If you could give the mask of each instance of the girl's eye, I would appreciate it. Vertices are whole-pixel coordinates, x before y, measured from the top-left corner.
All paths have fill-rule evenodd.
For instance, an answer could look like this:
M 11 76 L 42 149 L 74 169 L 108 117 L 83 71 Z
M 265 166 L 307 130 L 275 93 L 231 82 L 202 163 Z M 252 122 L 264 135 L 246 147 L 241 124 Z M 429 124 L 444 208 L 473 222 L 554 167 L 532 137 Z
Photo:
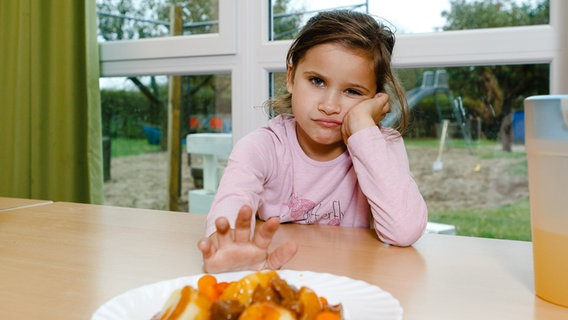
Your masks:
M 311 83 L 318 87 L 321 87 L 325 85 L 324 81 L 320 78 L 316 77 L 313 77 L 309 79 Z
M 360 92 L 357 90 L 352 89 L 348 89 L 347 88 L 346 93 L 350 95 L 355 95 L 359 96 L 362 95 L 361 92 Z

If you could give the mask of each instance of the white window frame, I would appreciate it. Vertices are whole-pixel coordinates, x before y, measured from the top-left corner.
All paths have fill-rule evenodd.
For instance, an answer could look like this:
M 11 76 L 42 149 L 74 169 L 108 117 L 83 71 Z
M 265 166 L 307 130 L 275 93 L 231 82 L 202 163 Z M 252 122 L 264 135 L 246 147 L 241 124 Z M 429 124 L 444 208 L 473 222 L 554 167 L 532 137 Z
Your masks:
M 270 1 L 220 0 L 220 33 L 216 35 L 172 37 L 101 43 L 101 76 L 166 75 L 217 73 L 230 72 L 232 79 L 232 124 L 234 141 L 266 122 L 267 116 L 258 107 L 269 97 L 269 73 L 285 71 L 285 56 L 291 41 L 268 41 Z M 568 0 L 550 0 L 550 25 L 439 32 L 420 34 L 406 34 L 398 36 L 392 63 L 396 68 L 512 64 L 550 63 L 550 94 L 568 93 L 568 12 Z
M 180 65 L 189 58 L 195 58 L 233 55 L 237 53 L 237 0 L 219 0 L 219 33 L 181 36 L 170 36 L 132 40 L 107 41 L 100 44 L 101 76 L 113 76 L 161 74 L 172 69 L 172 65 Z

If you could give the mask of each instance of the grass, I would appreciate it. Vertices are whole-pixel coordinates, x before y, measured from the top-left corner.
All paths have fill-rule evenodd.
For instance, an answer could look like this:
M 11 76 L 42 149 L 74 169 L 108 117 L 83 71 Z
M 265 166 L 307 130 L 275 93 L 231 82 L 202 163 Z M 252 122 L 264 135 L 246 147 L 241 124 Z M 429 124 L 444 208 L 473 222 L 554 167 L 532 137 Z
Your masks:
M 452 148 L 461 149 L 474 148 L 476 155 L 481 159 L 519 159 L 519 161 L 512 164 L 507 170 L 514 176 L 528 176 L 527 156 L 526 152 L 504 152 L 500 149 L 495 149 L 495 147 L 501 144 L 493 140 L 488 140 L 472 141 L 470 146 L 462 139 L 453 139 L 449 141 Z M 439 140 L 430 138 L 428 139 L 409 139 L 405 140 L 405 145 L 424 148 L 439 148 Z
M 507 168 L 508 172 L 514 176 L 527 177 L 528 175 L 528 163 L 527 159 L 525 159 L 519 162 L 518 162 L 511 165 Z
M 159 151 L 161 147 L 158 145 L 152 145 L 148 143 L 146 139 L 140 139 L 118 138 L 113 138 L 111 142 L 111 156 L 116 157 L 127 156 Z
M 469 209 L 465 208 L 453 210 L 430 212 L 428 221 L 455 225 L 457 235 L 479 237 L 531 241 L 530 209 L 529 198 L 515 201 L 510 205 L 493 209 Z M 518 159 L 507 168 L 510 174 L 517 176 L 528 176 L 526 152 L 502 152 L 494 147 L 500 143 L 490 140 L 472 141 L 472 145 L 480 159 Z M 407 146 L 412 146 L 428 148 L 436 148 L 440 145 L 437 139 L 409 139 L 404 141 Z M 451 147 L 456 149 L 469 147 L 463 139 L 450 139 Z
M 455 225 L 457 235 L 492 238 L 531 241 L 531 232 L 529 198 L 516 201 L 512 204 L 500 208 L 483 210 L 477 209 L 468 209 L 452 210 L 436 212 L 430 212 L 428 221 Z
M 492 147 L 499 143 L 492 140 L 487 140 L 485 139 L 477 141 L 471 141 L 471 145 L 468 145 L 464 139 L 450 139 L 446 140 L 446 144 L 454 148 L 466 149 L 470 147 L 474 148 L 483 147 Z M 427 138 L 405 138 L 404 142 L 406 146 L 411 146 L 433 148 L 438 148 L 440 143 L 439 139 Z

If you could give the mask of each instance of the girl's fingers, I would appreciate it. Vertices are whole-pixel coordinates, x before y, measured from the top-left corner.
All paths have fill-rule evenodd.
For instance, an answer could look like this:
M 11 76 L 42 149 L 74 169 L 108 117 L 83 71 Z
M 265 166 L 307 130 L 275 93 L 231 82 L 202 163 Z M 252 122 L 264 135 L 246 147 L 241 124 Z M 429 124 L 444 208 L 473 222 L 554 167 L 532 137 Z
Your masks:
M 272 240 L 273 236 L 278 228 L 280 224 L 280 220 L 277 218 L 271 218 L 261 225 L 259 227 L 255 233 L 254 242 L 256 246 L 262 249 L 267 250 Z
M 388 102 L 390 98 L 388 94 L 382 92 L 379 92 L 373 97 L 377 99 L 382 103 L 380 104 L 386 104 Z
M 231 230 L 230 225 L 227 219 L 223 217 L 218 218 L 215 222 L 217 231 L 215 235 L 217 242 L 215 246 L 215 241 L 210 238 L 205 238 L 198 241 L 197 246 L 202 254 L 204 262 L 204 272 L 210 272 L 224 270 L 222 267 L 229 260 L 231 255 L 254 252 L 254 256 L 249 254 L 250 266 L 246 267 L 255 266 L 261 268 L 279 269 L 285 265 L 296 254 L 298 247 L 295 242 L 288 242 L 278 247 L 272 253 L 268 253 L 268 249 L 275 233 L 279 227 L 281 221 L 277 218 L 272 218 L 262 224 L 257 228 L 253 240 L 250 239 L 252 216 L 252 209 L 247 206 L 243 206 L 239 211 L 237 219 L 235 223 L 235 231 Z
M 252 209 L 248 206 L 243 206 L 239 211 L 235 224 L 234 239 L 235 242 L 246 242 L 250 241 L 251 230 L 252 216 Z
M 389 102 L 389 98 L 388 94 L 382 93 L 377 93 L 374 98 L 376 101 L 376 105 L 375 110 L 377 110 L 373 112 L 373 117 L 374 119 L 377 123 L 381 121 L 385 118 L 387 113 L 390 112 L 391 107 Z
M 278 269 L 282 268 L 285 264 L 293 258 L 296 253 L 298 249 L 297 243 L 290 241 L 280 246 L 275 250 L 268 256 L 266 264 L 266 268 L 271 269 Z
M 378 119 L 377 123 L 381 121 L 386 117 L 387 113 L 389 113 L 391 108 L 390 103 L 386 103 L 388 104 L 385 104 L 382 110 L 379 115 L 379 119 Z
M 217 231 L 217 237 L 218 247 L 220 248 L 231 243 L 233 241 L 232 238 L 230 227 L 230 225 L 228 221 L 225 217 L 220 217 L 216 219 L 215 223 Z
M 204 259 L 207 259 L 214 255 L 216 251 L 216 247 L 212 244 L 211 240 L 207 238 L 204 238 L 199 241 L 197 245 L 199 250 L 200 250 Z
M 391 108 L 391 107 L 390 103 L 387 103 L 383 109 L 383 117 L 388 113 L 390 112 Z

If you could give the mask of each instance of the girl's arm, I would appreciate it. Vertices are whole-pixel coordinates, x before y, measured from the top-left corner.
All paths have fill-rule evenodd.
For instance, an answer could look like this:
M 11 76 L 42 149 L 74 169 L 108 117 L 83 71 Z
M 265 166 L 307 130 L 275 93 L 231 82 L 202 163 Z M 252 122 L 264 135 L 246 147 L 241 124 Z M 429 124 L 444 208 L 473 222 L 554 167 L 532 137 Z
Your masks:
M 376 124 L 380 122 L 390 110 L 389 97 L 386 93 L 378 93 L 372 98 L 364 100 L 349 110 L 344 119 L 342 130 L 343 137 L 348 147 L 361 190 L 367 197 L 373 217 L 374 227 L 380 239 L 387 243 L 400 246 L 408 246 L 415 242 L 424 232 L 427 221 L 427 207 L 418 187 L 411 174 L 406 151 L 402 137 L 394 129 L 380 129 Z
M 229 159 L 229 163 L 224 173 L 218 190 L 207 218 L 206 231 L 206 237 L 198 242 L 198 248 L 202 252 L 204 272 L 220 272 L 244 270 L 259 270 L 265 268 L 277 269 L 281 267 L 293 257 L 297 250 L 297 245 L 292 241 L 284 243 L 273 251 L 269 253 L 268 248 L 279 225 L 279 219 L 269 219 L 255 230 L 255 216 L 261 202 L 261 197 L 265 182 L 269 177 L 275 165 L 272 161 L 273 145 L 270 136 L 257 131 L 240 140 L 234 147 Z
M 235 145 L 229 157 L 228 165 L 225 169 L 215 197 L 207 217 L 206 232 L 206 237 L 216 231 L 215 222 L 219 217 L 225 217 L 233 228 L 237 217 L 238 211 L 242 206 L 249 206 L 256 213 L 261 203 L 261 196 L 264 189 L 264 184 L 274 166 L 272 162 L 270 139 L 267 135 L 259 131 L 255 131 L 239 140 Z M 253 222 L 251 228 L 255 228 Z
M 387 243 L 399 246 L 408 246 L 414 243 L 424 232 L 427 221 L 427 206 L 410 171 L 407 155 L 403 140 L 395 130 L 389 129 L 380 130 L 376 125 L 359 131 L 350 137 L 348 147 L 361 190 L 367 197 L 373 217 L 374 227 L 380 239 Z

